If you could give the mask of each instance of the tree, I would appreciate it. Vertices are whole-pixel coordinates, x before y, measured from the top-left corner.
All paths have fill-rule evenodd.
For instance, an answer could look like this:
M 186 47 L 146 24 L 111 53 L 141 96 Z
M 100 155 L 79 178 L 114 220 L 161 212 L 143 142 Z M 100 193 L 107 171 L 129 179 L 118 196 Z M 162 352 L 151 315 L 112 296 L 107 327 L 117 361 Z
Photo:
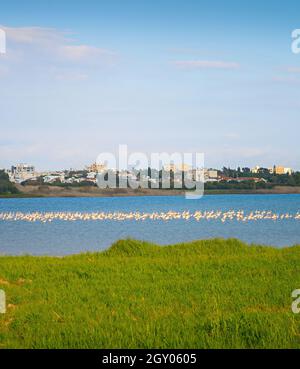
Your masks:
M 14 184 L 10 182 L 8 174 L 3 170 L 1 170 L 0 173 L 0 194 L 15 194 L 19 193 L 18 189 L 14 186 Z

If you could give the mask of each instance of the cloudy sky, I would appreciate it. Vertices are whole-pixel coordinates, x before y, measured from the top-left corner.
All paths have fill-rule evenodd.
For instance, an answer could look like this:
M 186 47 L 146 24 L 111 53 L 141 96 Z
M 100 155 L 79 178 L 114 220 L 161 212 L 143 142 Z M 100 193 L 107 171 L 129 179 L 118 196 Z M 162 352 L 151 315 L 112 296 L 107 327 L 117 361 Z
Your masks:
M 157 152 L 204 152 L 207 167 L 266 165 L 280 164 L 300 169 L 300 56 L 291 52 L 292 31 L 300 27 L 300 1 L 263 1 L 136 0 L 19 1 L 11 0 L 0 5 L 0 28 L 7 33 L 7 51 L 5 55 L 0 54 L 0 167 L 7 167 L 18 162 L 28 162 L 41 169 L 79 168 L 94 161 L 102 151 L 115 151 L 119 144 L 127 144 L 130 151 Z

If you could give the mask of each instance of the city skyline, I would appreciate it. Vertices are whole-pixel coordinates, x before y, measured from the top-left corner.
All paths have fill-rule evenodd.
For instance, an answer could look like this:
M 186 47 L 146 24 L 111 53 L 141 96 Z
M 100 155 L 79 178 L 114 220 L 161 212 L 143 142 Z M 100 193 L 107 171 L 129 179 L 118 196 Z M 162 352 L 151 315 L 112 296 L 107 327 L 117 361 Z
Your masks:
M 133 1 L 95 2 L 66 4 L 54 0 L 48 8 L 46 2 L 30 0 L 24 4 L 14 1 L 1 5 L 0 26 L 7 34 L 7 50 L 5 55 L 0 54 L 0 167 L 6 167 L 16 162 L 34 163 L 38 169 L 57 170 L 69 167 L 79 168 L 95 160 L 100 152 L 114 150 L 119 144 L 126 143 L 133 151 L 152 152 L 196 151 L 205 153 L 205 162 L 208 167 L 238 167 L 245 163 L 251 168 L 260 163 L 270 168 L 275 163 L 300 170 L 300 149 L 298 144 L 300 99 L 300 56 L 291 52 L 291 32 L 299 27 L 300 4 L 295 1 L 261 4 L 258 0 L 242 4 L 233 0 L 226 2 L 171 1 L 151 2 Z
M 138 162 L 137 165 L 129 165 L 126 167 L 119 167 L 119 163 L 116 161 L 116 167 L 112 167 L 104 163 L 99 163 L 97 162 L 85 165 L 80 168 L 68 168 L 52 170 L 42 169 L 44 170 L 37 170 L 35 165 L 26 163 L 18 163 L 5 168 L 0 168 L 6 172 L 23 171 L 21 172 L 39 173 L 43 173 L 77 171 L 98 172 L 110 170 L 126 172 L 124 171 L 145 171 L 149 169 L 171 171 L 178 171 L 182 172 L 191 170 L 192 169 L 199 169 L 221 171 L 225 169 L 243 172 L 250 172 L 256 174 L 267 171 L 270 173 L 281 174 L 286 174 L 299 173 L 299 171 L 292 168 L 281 165 L 274 165 L 270 167 L 257 165 L 253 167 L 250 167 L 246 165 L 235 167 L 237 168 L 224 166 L 220 167 L 214 167 L 204 166 L 203 168 L 198 166 L 192 165 L 183 162 L 163 161 L 165 162 L 160 162 L 159 167 L 153 166 L 150 161 L 147 166 L 142 166 L 142 168 Z

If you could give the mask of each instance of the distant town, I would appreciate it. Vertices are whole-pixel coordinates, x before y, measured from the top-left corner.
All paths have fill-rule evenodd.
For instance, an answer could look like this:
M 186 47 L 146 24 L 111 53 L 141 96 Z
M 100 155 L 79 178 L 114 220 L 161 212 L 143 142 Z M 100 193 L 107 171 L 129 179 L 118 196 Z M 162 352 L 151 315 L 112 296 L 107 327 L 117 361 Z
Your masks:
M 36 170 L 34 165 L 28 164 L 17 164 L 8 169 L 3 169 L 9 177 L 10 182 L 25 185 L 41 185 L 45 184 L 50 185 L 96 185 L 96 180 L 97 174 L 110 171 L 117 171 L 113 169 L 108 169 L 105 165 L 94 163 L 80 170 L 73 169 L 58 171 L 50 171 L 40 172 Z M 297 179 L 299 172 L 295 173 L 292 168 L 276 165 L 272 167 L 268 168 L 257 166 L 253 168 L 248 167 L 233 169 L 228 168 L 216 169 L 210 168 L 204 170 L 204 183 L 240 183 L 244 182 L 261 183 L 270 183 L 280 176 L 284 184 L 298 185 L 297 180 L 294 184 L 292 180 L 294 173 Z M 129 170 L 118 171 L 118 177 L 139 181 L 151 181 L 155 183 L 159 177 L 152 174 L 159 174 L 159 171 L 151 169 L 139 170 L 133 168 Z M 190 166 L 185 164 L 181 165 L 170 164 L 163 167 L 163 171 L 176 173 L 181 172 L 186 172 L 192 169 Z M 173 180 L 176 181 L 175 175 Z M 194 170 L 195 176 L 197 172 Z

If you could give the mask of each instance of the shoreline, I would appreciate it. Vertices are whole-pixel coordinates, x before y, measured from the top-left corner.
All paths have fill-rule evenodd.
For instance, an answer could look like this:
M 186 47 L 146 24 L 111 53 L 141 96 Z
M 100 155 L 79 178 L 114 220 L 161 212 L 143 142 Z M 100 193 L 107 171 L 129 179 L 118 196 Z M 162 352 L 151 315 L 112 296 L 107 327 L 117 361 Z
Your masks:
M 182 190 L 158 189 L 140 189 L 136 190 L 130 189 L 110 189 L 102 190 L 96 187 L 67 187 L 69 188 L 54 186 L 25 186 L 17 185 L 17 187 L 20 192 L 19 194 L 0 195 L 0 199 L 9 198 L 65 198 L 88 197 L 101 197 L 105 198 L 112 197 L 127 197 L 150 196 L 184 196 L 186 192 Z M 235 194 L 237 195 L 246 194 L 251 195 L 282 194 L 300 194 L 300 187 L 277 186 L 271 189 L 245 190 L 232 189 L 228 190 L 206 190 L 204 194 L 207 195 L 231 195 Z
M 0 253 L 0 261 L 8 258 L 16 260 L 25 258 L 43 260 L 47 259 L 60 260 L 67 260 L 71 258 L 78 258 L 91 255 L 97 255 L 104 256 L 111 252 L 109 251 L 115 248 L 115 245 L 121 244 L 132 243 L 143 245 L 149 245 L 154 246 L 157 250 L 183 248 L 191 245 L 213 243 L 228 243 L 235 242 L 245 246 L 250 250 L 256 248 L 267 251 L 272 250 L 275 252 L 291 252 L 300 249 L 300 243 L 293 243 L 282 246 L 276 246 L 269 244 L 248 242 L 236 237 L 212 237 L 210 238 L 189 240 L 181 242 L 166 244 L 162 244 L 135 238 L 121 238 L 118 240 L 114 241 L 107 247 L 91 251 L 81 251 L 70 253 L 59 254 L 43 253 Z

